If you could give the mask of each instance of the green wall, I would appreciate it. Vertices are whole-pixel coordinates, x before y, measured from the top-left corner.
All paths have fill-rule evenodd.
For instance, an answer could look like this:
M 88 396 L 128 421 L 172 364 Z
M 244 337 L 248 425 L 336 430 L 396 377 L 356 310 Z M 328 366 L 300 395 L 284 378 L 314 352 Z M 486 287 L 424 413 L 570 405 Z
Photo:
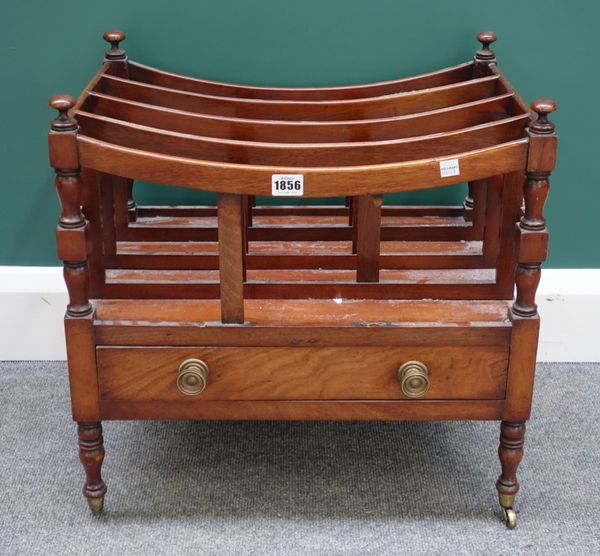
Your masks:
M 560 108 L 554 117 L 560 137 L 558 166 L 553 178 L 547 213 L 552 236 L 549 267 L 600 267 L 597 226 L 600 197 L 600 151 L 598 139 L 599 119 L 596 100 L 600 89 L 600 71 L 598 67 L 600 4 L 597 0 L 426 1 L 422 0 L 247 0 L 191 1 L 125 0 L 114 2 L 21 0 L 17 2 L 0 2 L 0 50 L 2 62 L 0 101 L 2 108 L 0 210 L 0 265 L 56 265 L 53 232 L 58 212 L 52 173 L 47 164 L 46 135 L 52 112 L 47 106 L 47 98 L 58 91 L 77 95 L 101 62 L 105 46 L 100 36 L 106 28 L 120 28 L 128 34 L 124 45 L 132 59 L 170 70 L 219 80 L 278 85 L 332 85 L 384 80 L 431 70 L 469 60 L 477 46 L 473 38 L 478 30 L 494 30 L 500 38 L 494 47 L 502 70 L 528 101 L 544 95 L 555 100 Z M 149 191 L 140 191 L 141 200 L 151 198 Z

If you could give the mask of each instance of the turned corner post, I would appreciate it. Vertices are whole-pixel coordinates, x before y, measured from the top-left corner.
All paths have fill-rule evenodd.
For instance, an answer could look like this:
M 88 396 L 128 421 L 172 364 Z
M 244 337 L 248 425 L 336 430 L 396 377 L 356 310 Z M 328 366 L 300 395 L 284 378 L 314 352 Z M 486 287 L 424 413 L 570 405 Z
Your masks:
M 507 526 L 513 529 L 516 525 L 516 515 L 513 508 L 516 495 L 519 490 L 519 485 L 517 479 L 517 469 L 523 457 L 523 450 L 525 430 L 525 424 L 522 422 L 513 422 L 503 421 L 501 425 L 500 439 L 498 453 L 501 464 L 501 474 L 496 483 L 499 498 L 499 502 L 504 511 Z
M 489 65 L 497 63 L 495 53 L 490 48 L 490 44 L 494 43 L 497 39 L 496 34 L 490 31 L 481 32 L 476 35 L 476 40 L 481 43 L 481 48 L 476 51 L 474 58 L 474 72 L 473 76 L 476 78 L 483 77 L 490 74 Z
M 107 491 L 107 487 L 102 478 L 101 473 L 101 469 L 105 454 L 103 443 L 102 427 L 100 422 L 78 422 L 77 426 L 79 455 L 80 460 L 84 468 L 86 476 L 83 489 L 83 493 L 93 514 L 98 515 L 102 513 L 104 502 L 104 497 Z
M 110 65 L 109 69 L 111 74 L 120 77 L 126 78 L 129 76 L 128 63 L 128 58 L 125 50 L 120 47 L 120 43 L 126 39 L 126 36 L 124 32 L 119 30 L 109 30 L 103 33 L 103 39 L 110 44 L 110 48 L 105 51 L 104 62 Z
M 129 71 L 128 58 L 125 50 L 121 47 L 120 43 L 126 39 L 125 32 L 118 30 L 109 30 L 103 33 L 103 39 L 111 46 L 105 51 L 104 58 L 104 63 L 108 65 L 107 72 L 108 74 L 123 78 L 129 78 Z M 133 180 L 127 179 L 121 179 L 116 187 L 124 187 L 123 195 L 125 198 L 126 206 L 116 206 L 118 214 L 122 212 L 125 216 L 127 222 L 135 222 L 137 218 L 137 206 L 133 196 Z
M 539 330 L 539 319 L 535 297 L 541 274 L 541 265 L 547 257 L 548 232 L 543 212 L 549 189 L 549 177 L 556 163 L 557 138 L 554 132 L 554 124 L 548 120 L 548 115 L 557 109 L 555 103 L 547 100 L 535 100 L 530 107 L 537 113 L 537 118 L 531 121 L 528 128 L 529 148 L 523 190 L 525 207 L 517 226 L 517 265 L 515 278 L 516 298 L 510 310 L 510 319 L 512 323 L 512 334 L 503 422 L 501 426 L 499 453 L 502 468 L 502 472 L 496 484 L 500 504 L 504 511 L 507 526 L 512 529 L 516 524 L 516 515 L 513 509 L 515 497 L 519 489 L 516 472 L 523 455 L 525 423 L 530 414 L 536 361 L 536 352 Z
M 524 203 L 524 212 L 518 224 L 518 263 L 516 273 L 516 299 L 511 308 L 512 317 L 521 318 L 537 318 L 537 306 L 535 302 L 535 296 L 541 275 L 541 265 L 547 258 L 548 232 L 544 215 L 544 207 L 550 186 L 549 178 L 556 161 L 557 136 L 554 132 L 554 124 L 548 120 L 548 115 L 556 110 L 556 104 L 550 100 L 535 100 L 530 107 L 538 114 L 537 119 L 530 122 L 528 130 L 529 140 L 529 150 L 523 191 Z
M 64 276 L 69 296 L 67 311 L 68 317 L 84 317 L 92 313 L 92 306 L 88 298 L 87 239 L 87 224 L 81 209 L 82 189 L 77 142 L 78 123 L 69 114 L 76 102 L 69 95 L 55 95 L 49 101 L 49 105 L 58 111 L 58 115 L 51 123 L 51 129 L 48 136 L 49 144 L 50 163 L 56 172 L 55 184 L 61 207 L 61 211 L 56 232 L 57 250 L 58 257 L 64 262 Z

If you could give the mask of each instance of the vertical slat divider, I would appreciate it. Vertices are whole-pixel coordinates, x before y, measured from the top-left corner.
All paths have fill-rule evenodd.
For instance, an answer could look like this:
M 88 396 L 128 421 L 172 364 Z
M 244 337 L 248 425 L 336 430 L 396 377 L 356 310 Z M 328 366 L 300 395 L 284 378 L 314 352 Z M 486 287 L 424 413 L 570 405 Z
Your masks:
M 221 319 L 223 323 L 244 323 L 244 300 L 243 293 L 245 252 L 243 235 L 244 219 L 242 196 L 238 194 L 218 193 L 217 205 L 219 256 L 219 273 L 221 308 Z
M 352 196 L 354 197 L 348 197 L 349 201 L 349 224 L 352 229 L 352 253 L 356 255 L 357 249 L 357 201 L 358 197 Z
M 246 227 L 251 227 L 253 218 L 253 207 L 256 206 L 256 198 L 253 194 L 244 196 L 246 204 Z
M 108 174 L 99 174 L 100 191 L 101 216 L 103 235 L 103 248 L 105 267 L 115 267 L 117 262 L 116 255 L 116 233 L 114 203 L 114 177 Z
M 129 195 L 131 180 L 113 175 L 112 179 L 114 184 L 114 209 L 115 225 L 117 233 L 117 239 L 119 240 L 129 225 L 130 219 L 128 209 Z
M 248 236 L 248 231 L 249 221 L 251 217 L 250 209 L 251 210 L 249 195 L 242 195 L 242 229 L 243 259 L 243 280 L 246 281 L 247 260 L 246 255 L 249 249 Z
M 496 264 L 499 253 L 502 197 L 503 176 L 497 176 L 489 178 L 486 195 L 486 200 L 485 223 L 483 235 L 483 256 L 486 264 Z
M 380 258 L 381 214 L 381 208 L 383 199 L 383 195 L 364 195 L 356 197 L 356 215 L 355 226 L 356 230 L 357 282 L 379 282 Z
M 81 168 L 81 178 L 83 186 L 82 191 L 82 207 L 84 215 L 89 222 L 88 230 L 90 235 L 90 241 L 92 248 L 88 256 L 89 288 L 89 294 L 91 298 L 97 298 L 101 297 L 105 280 L 105 269 L 106 265 L 104 259 L 102 219 L 101 210 L 99 176 L 93 169 Z
M 476 232 L 478 239 L 483 238 L 483 234 L 485 226 L 486 205 L 487 197 L 487 192 L 489 180 L 485 179 L 486 180 L 478 180 L 473 183 L 473 198 L 474 208 L 472 218 L 473 227 Z
M 499 288 L 503 291 L 506 298 L 512 298 L 514 287 L 514 275 L 517 262 L 517 222 L 519 218 L 523 194 L 524 172 L 521 170 L 504 175 L 502 190 L 502 212 L 500 228 L 499 255 L 496 267 L 497 271 L 496 280 Z

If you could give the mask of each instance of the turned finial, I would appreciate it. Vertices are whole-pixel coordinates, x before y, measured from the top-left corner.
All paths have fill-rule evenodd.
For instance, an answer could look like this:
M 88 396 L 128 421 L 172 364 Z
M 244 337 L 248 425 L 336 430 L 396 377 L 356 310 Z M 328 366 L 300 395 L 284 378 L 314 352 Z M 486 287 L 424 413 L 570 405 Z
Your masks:
M 71 131 L 77 129 L 77 121 L 69 116 L 69 112 L 74 106 L 76 102 L 74 98 L 65 94 L 59 94 L 51 97 L 48 103 L 50 107 L 56 109 L 59 114 L 51 123 L 52 130 L 57 131 Z
M 529 124 L 529 129 L 535 133 L 540 134 L 553 134 L 555 127 L 554 123 L 548 120 L 548 115 L 556 110 L 557 106 L 554 101 L 547 99 L 536 99 L 531 104 L 531 109 L 537 113 L 537 120 L 533 121 Z
M 124 32 L 117 30 L 108 30 L 103 35 L 103 39 L 111 44 L 111 48 L 105 52 L 105 59 L 109 61 L 124 60 L 126 59 L 126 51 L 120 48 L 119 47 L 120 42 L 124 41 L 126 37 Z
M 475 58 L 476 60 L 490 62 L 496 60 L 495 53 L 490 49 L 489 45 L 493 43 L 497 40 L 496 34 L 490 31 L 485 32 L 481 32 L 476 35 L 476 39 L 482 44 L 482 48 L 476 51 Z

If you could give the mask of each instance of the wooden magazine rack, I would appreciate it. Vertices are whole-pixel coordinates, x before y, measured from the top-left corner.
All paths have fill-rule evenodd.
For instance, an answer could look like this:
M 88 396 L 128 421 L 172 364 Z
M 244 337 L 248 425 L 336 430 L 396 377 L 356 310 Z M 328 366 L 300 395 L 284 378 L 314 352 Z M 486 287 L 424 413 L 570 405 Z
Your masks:
M 65 320 L 73 415 L 78 424 L 80 456 L 86 472 L 84 494 L 95 514 L 102 510 L 106 487 L 99 473 L 104 455 L 101 424 L 103 419 L 281 419 L 394 420 L 486 419 L 501 421 L 499 497 L 509 528 L 516 524 L 513 502 L 518 489 L 516 470 L 522 456 L 525 423 L 530 413 L 539 324 L 534 298 L 549 237 L 542 213 L 556 154 L 556 135 L 547 115 L 557 107 L 549 100 L 532 103 L 536 118 L 500 72 L 490 46 L 494 33 L 479 33 L 481 45 L 472 62 L 416 77 L 374 84 L 331 88 L 264 88 L 212 82 L 168 73 L 129 61 L 120 46 L 125 34 L 114 30 L 104 35 L 111 44 L 101 68 L 77 100 L 62 94 L 49 102 L 59 113 L 50 130 L 50 159 L 62 208 L 56 238 L 70 299 Z M 134 179 L 217 193 L 217 206 L 137 206 L 132 194 Z M 384 194 L 466 183 L 469 191 L 463 206 L 400 206 L 384 203 Z M 261 206 L 260 197 L 283 194 L 313 198 L 339 196 L 347 200 L 337 205 Z

